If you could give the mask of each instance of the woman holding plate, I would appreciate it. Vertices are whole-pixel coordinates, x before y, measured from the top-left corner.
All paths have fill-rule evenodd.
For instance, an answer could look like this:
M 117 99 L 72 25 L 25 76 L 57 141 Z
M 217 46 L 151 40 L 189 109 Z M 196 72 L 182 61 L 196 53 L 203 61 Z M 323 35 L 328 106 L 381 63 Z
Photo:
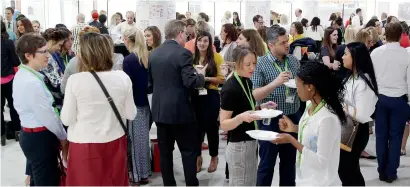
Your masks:
M 256 185 L 257 167 L 258 166 L 257 149 L 258 145 L 256 140 L 252 139 L 245 131 L 256 130 L 257 128 L 256 120 L 260 120 L 260 118 L 252 112 L 257 109 L 264 108 L 275 108 L 277 103 L 271 102 L 264 103 L 260 106 L 255 106 L 255 100 L 252 94 L 252 83 L 250 79 L 256 67 L 256 54 L 252 51 L 250 47 L 238 46 L 233 50 L 233 57 L 236 63 L 235 72 L 233 76 L 227 80 L 222 89 L 221 94 L 221 99 L 220 122 L 222 130 L 228 131 L 228 145 L 226 149 L 226 158 L 229 169 L 229 186 L 252 186 Z
M 318 62 L 310 62 L 302 65 L 299 70 L 296 76 L 297 92 L 302 101 L 308 101 L 306 109 L 300 121 L 299 126 L 295 125 L 288 117 L 284 116 L 279 122 L 280 130 L 286 132 L 299 132 L 297 139 L 286 133 L 280 134 L 272 142 L 276 144 L 281 144 L 290 143 L 298 150 L 297 154 L 296 173 L 296 185 L 325 186 L 341 185 L 338 173 L 341 136 L 341 124 L 346 123 L 346 117 L 341 103 L 343 103 L 343 90 L 342 81 L 335 76 L 327 66 Z

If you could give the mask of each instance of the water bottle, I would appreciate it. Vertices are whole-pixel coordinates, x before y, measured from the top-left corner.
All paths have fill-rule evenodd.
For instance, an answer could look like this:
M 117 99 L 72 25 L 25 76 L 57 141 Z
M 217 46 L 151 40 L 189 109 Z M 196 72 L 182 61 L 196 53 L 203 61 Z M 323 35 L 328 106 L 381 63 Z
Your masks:
M 271 118 L 265 118 L 262 120 L 262 124 L 265 125 L 270 125 L 271 121 Z

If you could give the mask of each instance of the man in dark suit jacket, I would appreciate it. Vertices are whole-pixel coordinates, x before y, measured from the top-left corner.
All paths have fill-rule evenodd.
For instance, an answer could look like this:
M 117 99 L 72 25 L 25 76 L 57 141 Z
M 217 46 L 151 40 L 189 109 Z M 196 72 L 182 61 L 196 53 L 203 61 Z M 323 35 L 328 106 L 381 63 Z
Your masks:
M 149 86 L 153 90 L 152 103 L 152 117 L 157 126 L 157 133 L 160 152 L 160 163 L 164 186 L 175 186 L 176 184 L 173 172 L 173 153 L 175 141 L 176 141 L 181 152 L 185 178 L 186 186 L 195 186 L 199 185 L 196 175 L 196 159 L 198 155 L 199 138 L 197 133 L 198 129 L 191 100 L 191 94 L 194 88 L 202 88 L 205 82 L 204 74 L 205 68 L 201 70 L 196 70 L 193 65 L 193 60 L 192 53 L 183 47 L 186 41 L 186 27 L 184 21 L 172 20 L 165 25 L 165 35 L 166 41 L 152 52 L 149 58 L 148 74 Z

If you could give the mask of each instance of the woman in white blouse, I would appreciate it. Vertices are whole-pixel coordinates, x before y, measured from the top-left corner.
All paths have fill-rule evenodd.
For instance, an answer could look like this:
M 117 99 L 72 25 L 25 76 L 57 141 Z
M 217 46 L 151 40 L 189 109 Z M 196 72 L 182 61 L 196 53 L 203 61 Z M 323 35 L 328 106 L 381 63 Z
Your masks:
M 324 29 L 321 25 L 320 21 L 321 21 L 318 17 L 314 17 L 311 21 L 310 25 L 306 30 L 304 35 L 307 37 L 311 38 L 317 42 L 318 46 L 321 46 L 321 43 L 323 39 L 324 35 Z
M 371 58 L 366 45 L 360 42 L 355 42 L 347 44 L 343 58 L 344 66 L 348 71 L 348 76 L 345 81 L 346 89 L 344 99 L 344 106 L 346 114 L 356 120 L 359 124 L 356 136 L 350 153 L 341 149 L 339 168 L 339 175 L 343 186 L 365 186 L 365 181 L 361 173 L 359 163 L 360 155 L 367 145 L 369 138 L 369 122 L 372 121 L 372 116 L 375 111 L 378 92 L 378 88 Z
M 345 123 L 346 119 L 342 104 L 342 98 L 343 88 L 342 81 L 335 76 L 327 66 L 318 62 L 314 61 L 302 65 L 296 75 L 296 82 L 298 95 L 302 101 L 307 101 L 307 107 L 297 127 L 288 117 L 284 116 L 279 122 L 280 129 L 285 132 L 298 132 L 298 139 L 295 139 L 292 135 L 284 133 L 279 135 L 277 139 L 271 141 L 277 144 L 290 143 L 297 149 L 296 170 L 296 185 L 321 186 L 340 186 L 340 180 L 338 174 L 340 152 L 341 124 Z
M 83 35 L 80 39 L 79 72 L 70 76 L 68 80 L 65 92 L 65 99 L 61 114 L 61 119 L 68 128 L 68 139 L 70 143 L 69 150 L 66 185 L 71 186 L 128 186 L 129 182 L 127 166 L 127 139 L 120 122 L 113 110 L 96 79 L 90 72 L 95 71 L 97 76 L 101 79 L 102 83 L 106 88 L 120 115 L 125 124 L 125 119 L 133 120 L 136 115 L 136 108 L 134 103 L 133 94 L 132 83 L 128 75 L 122 71 L 111 71 L 113 64 L 113 45 L 106 36 L 96 33 L 90 32 Z

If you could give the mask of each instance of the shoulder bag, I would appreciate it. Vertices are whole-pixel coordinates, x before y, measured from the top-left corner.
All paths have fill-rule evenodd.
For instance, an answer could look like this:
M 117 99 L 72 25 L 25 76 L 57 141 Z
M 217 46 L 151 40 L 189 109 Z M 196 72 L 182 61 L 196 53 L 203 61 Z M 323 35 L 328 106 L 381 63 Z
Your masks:
M 356 120 L 356 107 L 354 110 L 353 117 L 352 117 L 348 115 L 346 116 L 346 124 L 341 126 L 341 142 L 340 146 L 342 150 L 349 152 L 351 152 L 352 151 L 353 143 L 355 139 L 358 129 L 359 124 Z M 346 103 L 346 113 L 348 114 L 348 106 Z
M 112 98 L 109 94 L 106 88 L 99 77 L 98 76 L 94 71 L 90 71 L 90 72 L 94 77 L 100 86 L 109 103 L 111 107 L 122 127 L 127 138 L 127 162 L 129 179 L 131 179 L 132 181 L 130 182 L 136 182 L 134 181 L 133 180 L 134 179 L 133 170 L 132 157 L 131 152 L 132 154 L 131 147 L 131 140 L 128 132 L 127 127 L 124 123 L 118 110 Z

